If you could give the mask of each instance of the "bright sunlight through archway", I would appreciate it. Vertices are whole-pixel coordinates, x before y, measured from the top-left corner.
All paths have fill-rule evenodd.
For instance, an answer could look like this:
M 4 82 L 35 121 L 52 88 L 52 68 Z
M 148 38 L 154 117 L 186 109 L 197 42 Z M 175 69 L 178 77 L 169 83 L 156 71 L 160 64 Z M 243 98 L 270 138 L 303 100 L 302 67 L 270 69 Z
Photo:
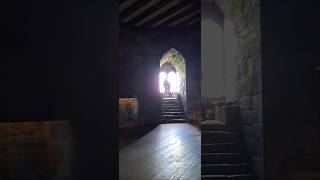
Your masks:
M 159 77 L 159 87 L 160 93 L 164 93 L 165 91 L 164 85 L 164 81 L 167 79 L 170 84 L 170 92 L 173 93 L 179 93 L 180 91 L 179 92 L 180 83 L 180 79 L 179 75 L 174 72 L 169 72 L 168 74 L 164 72 L 160 72 Z

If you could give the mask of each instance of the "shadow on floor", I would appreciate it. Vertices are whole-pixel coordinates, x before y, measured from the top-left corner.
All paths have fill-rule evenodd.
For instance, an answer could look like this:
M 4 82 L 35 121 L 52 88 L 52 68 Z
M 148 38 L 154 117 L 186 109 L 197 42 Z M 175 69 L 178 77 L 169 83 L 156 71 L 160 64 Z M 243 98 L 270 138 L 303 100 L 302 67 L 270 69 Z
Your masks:
M 151 131 L 156 127 L 159 125 L 157 124 L 153 124 L 155 125 L 145 125 L 130 127 L 120 128 L 119 131 L 119 147 L 121 148 L 126 146 L 132 143 L 136 140 L 142 137 L 147 134 L 147 133 Z

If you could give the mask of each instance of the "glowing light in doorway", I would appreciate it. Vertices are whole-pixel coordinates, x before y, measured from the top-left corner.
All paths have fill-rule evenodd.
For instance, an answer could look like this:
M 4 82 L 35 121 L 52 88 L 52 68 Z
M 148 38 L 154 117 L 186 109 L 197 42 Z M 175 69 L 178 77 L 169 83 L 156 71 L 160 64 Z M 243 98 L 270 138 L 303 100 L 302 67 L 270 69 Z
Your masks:
M 179 86 L 179 79 L 176 73 L 172 72 L 171 71 L 168 75 L 167 79 L 169 82 L 171 86 L 170 87 L 170 92 L 178 92 Z
M 165 91 L 164 85 L 164 81 L 167 79 L 170 84 L 170 92 L 175 93 L 179 93 L 180 91 L 179 92 L 180 83 L 180 79 L 179 75 L 174 72 L 172 72 L 168 73 L 168 74 L 164 72 L 160 72 L 159 77 L 159 87 L 160 93 L 164 93 Z
M 167 78 L 167 74 L 164 72 L 160 72 L 159 77 L 159 86 L 160 90 L 159 88 L 160 92 L 160 93 L 164 93 L 165 92 L 164 83 L 165 79 Z

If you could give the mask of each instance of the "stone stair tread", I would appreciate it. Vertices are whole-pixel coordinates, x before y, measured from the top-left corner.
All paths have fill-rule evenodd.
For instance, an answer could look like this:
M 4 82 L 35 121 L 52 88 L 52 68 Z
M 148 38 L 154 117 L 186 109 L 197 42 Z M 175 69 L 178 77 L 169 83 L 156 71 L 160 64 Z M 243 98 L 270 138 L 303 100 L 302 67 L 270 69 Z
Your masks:
M 221 130 L 225 130 L 230 131 L 231 128 L 229 126 L 223 125 L 201 125 L 200 128 L 202 131 L 210 131 Z
M 236 143 L 238 142 L 233 143 L 225 142 L 227 143 L 222 143 L 216 142 L 218 143 L 211 143 L 201 144 L 204 145 L 242 145 L 242 143 Z
M 184 111 L 181 107 L 181 109 L 163 109 L 162 113 L 163 112 L 180 112 L 184 113 Z
M 235 154 L 239 155 L 237 154 L 241 155 L 243 153 L 204 153 L 201 155 L 213 155 L 211 154 L 216 155 L 237 155 Z
M 225 125 L 225 124 L 217 120 L 211 119 L 213 120 L 208 120 L 202 121 L 202 123 L 200 124 L 205 125 Z
M 182 111 L 178 112 L 180 111 L 176 112 L 178 111 L 172 111 L 174 112 L 170 111 L 166 111 L 168 112 L 165 111 L 161 113 L 164 114 L 184 114 Z
M 224 177 L 241 177 L 246 176 L 244 177 L 250 176 L 254 177 L 256 175 L 252 174 L 236 174 L 232 175 L 203 175 L 201 176 L 208 177 L 221 177 L 219 176 Z
M 187 121 L 185 120 L 162 120 L 162 123 L 184 123 Z
M 247 165 L 251 165 L 251 163 L 216 163 L 218 164 L 210 163 L 205 163 L 207 164 L 203 164 L 201 165 L 206 167 L 213 166 L 232 166 L 243 165 L 241 166 Z
M 162 114 L 162 116 L 166 116 L 170 117 L 175 116 L 185 116 L 183 113 L 182 115 L 176 114 Z
M 206 144 L 202 144 L 201 147 L 201 152 L 204 153 L 216 153 L 229 152 L 240 153 L 244 151 L 245 151 L 245 149 L 242 143 L 210 143 Z
M 228 164 L 235 163 L 248 163 L 249 161 L 248 155 L 245 153 L 235 153 L 231 152 L 233 153 L 202 153 L 201 155 L 201 159 L 203 164 L 211 164 L 216 163 L 214 164 L 223 163 L 230 163 Z
M 225 142 L 231 143 L 235 143 L 240 142 L 240 137 L 235 135 L 236 134 L 225 134 L 222 133 L 213 135 L 209 134 L 201 134 L 201 143 L 205 144 L 214 143 L 227 143 Z
M 201 179 L 204 180 L 256 180 L 256 177 L 253 172 L 253 165 L 250 159 L 249 153 L 248 153 L 239 130 L 231 127 L 223 123 L 219 122 L 215 120 L 206 120 L 208 121 L 203 121 L 200 127 L 201 131 Z
M 248 163 L 232 163 L 224 164 L 226 163 L 223 163 L 219 164 L 201 164 L 201 172 L 203 175 L 207 174 L 214 175 L 218 175 L 222 174 L 226 175 L 235 174 L 242 174 L 251 173 L 252 171 L 252 164 Z
M 182 119 L 162 119 L 162 121 L 185 121 L 187 119 L 184 118 L 180 118 Z
M 201 175 L 201 179 L 210 180 L 224 180 L 222 179 L 231 180 L 251 180 L 255 179 L 256 176 L 253 174 L 235 174 L 233 175 Z
M 161 117 L 161 119 L 168 119 L 166 120 L 170 119 L 174 119 L 178 120 L 181 119 L 185 119 L 185 117 L 180 116 L 182 117 L 178 117 L 174 116 L 176 117 Z
M 225 134 L 237 134 L 237 133 L 230 131 L 216 130 L 211 131 L 205 130 L 206 131 L 201 131 L 201 133 L 209 133 L 216 134 L 220 133 Z
M 173 105 L 169 106 L 163 105 L 162 106 L 163 111 L 165 109 L 183 109 L 183 107 L 179 106 L 171 106 Z

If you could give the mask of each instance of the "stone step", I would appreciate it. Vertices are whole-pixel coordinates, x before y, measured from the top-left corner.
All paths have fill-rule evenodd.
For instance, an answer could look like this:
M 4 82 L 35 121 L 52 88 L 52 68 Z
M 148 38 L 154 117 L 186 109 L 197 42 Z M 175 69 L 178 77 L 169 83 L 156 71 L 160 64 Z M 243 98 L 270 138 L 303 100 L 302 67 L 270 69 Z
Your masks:
M 182 111 L 163 111 L 160 113 L 164 115 L 168 115 L 181 114 L 186 114 Z
M 201 152 L 204 153 L 237 153 L 244 152 L 245 150 L 244 145 L 240 143 L 214 143 L 210 144 L 202 144 L 201 147 Z
M 202 144 L 220 143 L 232 143 L 239 142 L 240 140 L 240 136 L 237 134 L 232 132 L 226 131 L 201 131 L 201 140 Z
M 227 164 L 245 163 L 247 163 L 249 162 L 249 158 L 247 154 L 246 156 L 246 153 L 202 153 L 201 156 L 201 163 L 204 164 L 220 164 L 218 163 Z
M 162 102 L 180 102 L 180 100 L 176 99 L 163 99 Z
M 163 118 L 162 116 L 161 120 L 186 120 L 186 118 L 184 117 L 179 117 L 167 118 Z
M 182 107 L 182 105 L 178 104 L 162 104 L 162 107 L 172 107 L 170 106 Z
M 165 112 L 172 111 L 178 111 L 176 110 L 180 111 L 184 111 L 185 110 L 181 107 L 162 107 L 162 111 L 164 112 L 167 111 Z
M 178 102 L 163 102 L 160 104 L 165 105 L 182 105 L 182 103 Z
M 184 108 L 182 106 L 178 105 L 162 105 L 162 108 Z
M 165 115 L 184 115 L 184 112 L 182 111 L 163 111 L 162 114 Z
M 204 131 L 230 131 L 231 128 L 225 125 L 217 125 L 207 124 L 203 124 L 203 121 L 200 127 L 201 130 Z
M 237 175 L 201 175 L 201 180 L 256 180 L 256 176 L 252 174 L 241 174 Z
M 161 115 L 161 118 L 164 119 L 180 119 L 184 118 L 185 120 L 186 116 L 183 114 L 179 115 Z
M 183 113 L 179 113 L 181 114 L 162 114 L 161 117 L 164 118 L 185 118 L 185 114 Z
M 185 123 L 186 121 L 186 119 L 163 119 L 162 118 L 161 123 Z
M 206 175 L 226 175 L 243 174 L 248 174 L 252 173 L 252 165 L 248 163 L 241 163 L 239 164 L 202 164 L 201 167 L 201 174 Z

